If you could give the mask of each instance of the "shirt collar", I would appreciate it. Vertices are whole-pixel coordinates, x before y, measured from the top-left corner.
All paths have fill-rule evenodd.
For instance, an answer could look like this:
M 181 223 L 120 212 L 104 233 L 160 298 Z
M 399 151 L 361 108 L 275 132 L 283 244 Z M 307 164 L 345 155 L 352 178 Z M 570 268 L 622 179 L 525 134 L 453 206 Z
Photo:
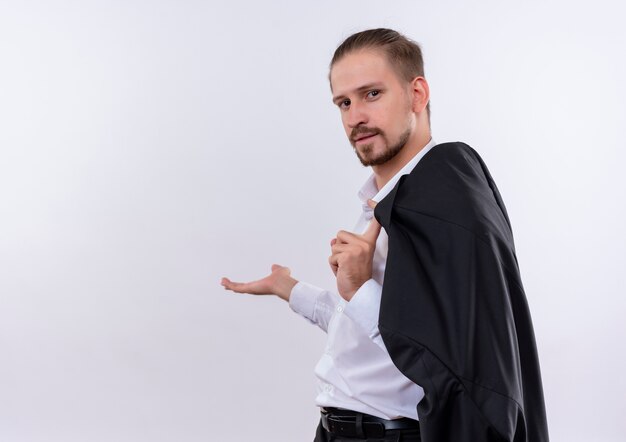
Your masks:
M 368 218 L 373 217 L 372 210 L 367 203 L 367 199 L 372 199 L 377 202 L 381 201 L 384 197 L 388 195 L 395 186 L 402 175 L 409 174 L 420 160 L 430 149 L 436 145 L 435 141 L 431 138 L 429 142 L 401 169 L 379 190 L 378 190 L 375 179 L 375 175 L 372 173 L 362 186 L 358 193 L 358 196 L 362 203 L 363 210 Z

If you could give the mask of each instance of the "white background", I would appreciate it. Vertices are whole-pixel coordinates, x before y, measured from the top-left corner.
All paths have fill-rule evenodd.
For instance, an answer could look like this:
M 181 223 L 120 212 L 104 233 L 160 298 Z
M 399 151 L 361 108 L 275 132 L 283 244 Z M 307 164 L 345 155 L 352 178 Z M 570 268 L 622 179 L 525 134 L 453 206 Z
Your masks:
M 626 117 L 624 8 L 621 2 L 538 1 L 534 2 L 336 1 L 296 2 L 104 1 L 0 1 L 0 440 L 4 442 L 72 441 L 311 441 L 318 419 L 313 368 L 324 347 L 324 334 L 295 314 L 280 299 L 231 294 L 218 285 L 221 275 L 242 281 L 266 275 L 272 262 L 289 265 L 298 279 L 333 288 L 328 242 L 339 229 L 352 229 L 361 207 L 355 193 L 370 172 L 359 163 L 345 137 L 327 84 L 327 65 L 336 46 L 352 32 L 382 26 L 398 29 L 422 44 L 431 94 L 433 136 L 437 142 L 464 141 L 477 149 L 489 167 L 506 202 L 515 235 L 518 257 L 537 336 L 552 441 L 622 441 L 626 432 L 626 385 L 624 348 L 625 196 L 623 127 Z

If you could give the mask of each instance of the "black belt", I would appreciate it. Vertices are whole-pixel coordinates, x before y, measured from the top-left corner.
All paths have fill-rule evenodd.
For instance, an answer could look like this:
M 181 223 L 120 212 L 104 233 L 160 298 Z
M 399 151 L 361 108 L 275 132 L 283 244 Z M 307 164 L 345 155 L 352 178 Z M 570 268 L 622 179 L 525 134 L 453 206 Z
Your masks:
M 337 436 L 370 438 L 383 437 L 387 430 L 419 429 L 419 421 L 408 418 L 404 418 L 389 420 L 358 412 L 335 408 L 321 407 L 321 420 L 323 428 L 327 431 Z

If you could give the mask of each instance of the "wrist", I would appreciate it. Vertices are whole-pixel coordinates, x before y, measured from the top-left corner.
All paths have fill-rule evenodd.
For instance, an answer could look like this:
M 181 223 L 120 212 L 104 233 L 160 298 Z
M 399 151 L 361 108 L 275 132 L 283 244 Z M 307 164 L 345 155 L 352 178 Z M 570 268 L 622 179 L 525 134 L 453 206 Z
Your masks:
M 299 281 L 289 276 L 279 280 L 275 292 L 275 294 L 282 299 L 289 302 L 290 295 L 293 288 Z
M 360 277 L 358 281 L 354 281 L 347 287 L 342 288 L 338 286 L 339 295 L 345 300 L 349 302 L 353 297 L 360 289 L 361 287 L 371 279 L 371 275 L 367 276 Z

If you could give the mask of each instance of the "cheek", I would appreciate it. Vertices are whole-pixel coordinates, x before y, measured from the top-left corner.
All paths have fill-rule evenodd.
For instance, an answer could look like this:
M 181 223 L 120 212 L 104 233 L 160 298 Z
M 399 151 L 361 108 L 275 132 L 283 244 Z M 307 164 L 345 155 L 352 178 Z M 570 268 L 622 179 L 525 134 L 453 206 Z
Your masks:
M 388 126 L 390 132 L 397 133 L 401 133 L 405 132 L 410 121 L 411 113 L 401 106 L 394 107 L 389 107 L 386 111 L 386 122 Z
M 384 125 L 390 129 L 397 124 L 398 109 L 390 103 L 378 103 L 375 112 L 377 119 L 381 125 Z

